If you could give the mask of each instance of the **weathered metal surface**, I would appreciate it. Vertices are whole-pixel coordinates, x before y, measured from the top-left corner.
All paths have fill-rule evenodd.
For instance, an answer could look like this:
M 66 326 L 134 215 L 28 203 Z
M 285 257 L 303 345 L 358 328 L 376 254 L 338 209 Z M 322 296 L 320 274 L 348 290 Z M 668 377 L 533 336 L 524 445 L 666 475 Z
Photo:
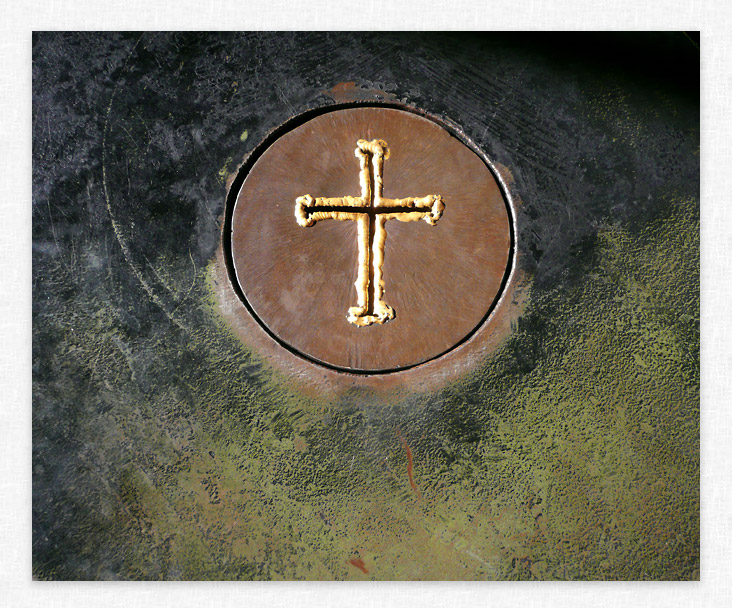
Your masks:
M 51 33 L 33 36 L 33 576 L 40 579 L 265 579 L 358 580 L 473 579 L 699 579 L 699 55 L 683 34 L 312 33 Z M 469 340 L 440 358 L 392 374 L 352 374 L 316 365 L 280 346 L 245 310 L 230 284 L 220 247 L 227 193 L 240 162 L 274 129 L 292 117 L 339 103 L 385 101 L 413 106 L 458 126 L 495 164 L 516 201 L 517 277 L 495 309 L 496 325 L 482 325 Z M 434 226 L 405 224 L 398 240 L 388 227 L 387 248 L 421 231 L 437 232 L 452 210 L 446 197 L 445 216 Z M 348 227 L 331 219 L 306 229 L 296 225 L 293 200 L 287 201 L 298 239 Z M 394 190 L 394 196 L 443 194 L 426 183 L 424 192 Z M 392 187 L 391 157 L 385 161 L 385 189 Z
M 358 107 L 331 111 L 312 118 L 281 136 L 261 153 L 251 167 L 244 165 L 245 176 L 223 239 L 229 238 L 233 280 L 256 317 L 286 346 L 312 360 L 350 371 L 381 372 L 407 368 L 438 357 L 467 339 L 487 318 L 506 283 L 512 264 L 512 212 L 497 180 L 483 159 L 453 134 L 430 119 L 399 109 L 380 107 Z M 347 221 L 327 222 L 321 210 L 317 227 L 304 231 L 295 219 L 296 200 L 308 192 L 314 197 L 341 197 L 338 204 L 363 204 L 342 197 L 358 197 L 362 191 L 358 161 L 353 152 L 357 141 L 379 138 L 388 142 L 389 158 L 383 165 L 383 196 L 397 198 L 439 193 L 446 209 L 436 225 L 399 221 L 384 223 L 380 233 L 389 233 L 383 244 L 372 234 L 379 231 L 384 214 L 372 211 L 370 240 L 368 215 L 359 223 L 352 206 L 338 212 Z M 394 317 L 386 323 L 361 326 L 348 321 L 347 311 L 361 297 L 358 282 L 364 280 L 373 300 L 382 301 L 376 285 L 383 285 Z M 369 250 L 380 263 L 374 276 L 367 254 Z M 360 246 L 357 225 L 364 226 L 365 245 Z M 421 214 L 404 214 L 407 219 L 423 219 Z

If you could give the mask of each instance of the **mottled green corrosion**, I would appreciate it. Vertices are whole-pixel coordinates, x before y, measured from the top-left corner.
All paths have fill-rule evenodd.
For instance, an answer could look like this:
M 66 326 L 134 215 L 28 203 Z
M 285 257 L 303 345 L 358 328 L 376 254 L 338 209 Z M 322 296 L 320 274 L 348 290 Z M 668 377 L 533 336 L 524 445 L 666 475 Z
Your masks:
M 533 293 L 524 318 L 503 348 L 469 377 L 432 395 L 415 395 L 387 406 L 374 406 L 366 393 L 353 392 L 335 402 L 306 398 L 235 339 L 218 319 L 206 268 L 171 290 L 193 310 L 165 332 L 132 342 L 124 339 L 114 305 L 101 289 L 81 291 L 48 322 L 44 336 L 55 339 L 54 382 L 34 386 L 36 427 L 60 413 L 43 410 L 59 394 L 73 404 L 77 449 L 66 497 L 74 512 L 65 534 L 64 559 L 33 566 L 37 578 L 230 579 L 693 579 L 699 576 L 699 239 L 697 202 L 673 199 L 667 213 L 633 236 L 619 226 L 603 229 L 579 286 Z M 411 448 L 416 495 L 407 476 L 407 456 L 397 429 Z M 72 280 L 61 264 L 48 278 L 61 285 Z M 171 268 L 169 259 L 159 264 L 174 276 L 191 276 L 191 268 Z M 368 574 L 349 562 L 360 557 Z

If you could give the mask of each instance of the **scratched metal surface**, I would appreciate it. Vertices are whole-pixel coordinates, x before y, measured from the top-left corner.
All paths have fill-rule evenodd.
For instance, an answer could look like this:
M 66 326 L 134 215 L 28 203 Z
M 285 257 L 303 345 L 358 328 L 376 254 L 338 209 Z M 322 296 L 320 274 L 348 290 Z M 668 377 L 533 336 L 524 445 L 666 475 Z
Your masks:
M 699 575 L 699 138 L 698 49 L 685 35 L 315 34 L 190 34 L 40 33 L 33 38 L 33 576 L 45 579 L 697 579 Z M 272 129 L 300 111 L 357 97 L 405 102 L 453 122 L 511 172 L 520 199 L 517 242 L 528 289 L 523 313 L 502 345 L 477 368 L 437 390 L 377 396 L 357 385 L 339 394 L 309 395 L 230 331 L 221 315 L 212 276 L 228 183 L 239 162 Z

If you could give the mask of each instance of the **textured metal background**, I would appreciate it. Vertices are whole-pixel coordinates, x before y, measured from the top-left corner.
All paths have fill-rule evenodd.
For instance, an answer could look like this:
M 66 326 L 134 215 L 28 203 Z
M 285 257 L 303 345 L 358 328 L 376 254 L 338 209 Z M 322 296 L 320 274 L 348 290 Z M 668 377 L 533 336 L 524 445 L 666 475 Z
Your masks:
M 39 33 L 33 43 L 33 568 L 37 579 L 691 579 L 699 577 L 699 63 L 697 46 L 684 34 L 582 35 L 323 33 L 194 34 Z M 516 217 L 522 313 L 490 356 L 437 389 L 417 383 L 377 393 L 364 383 L 311 394 L 304 387 L 316 380 L 282 373 L 267 354 L 247 346 L 229 326 L 220 300 L 216 258 L 227 190 L 239 164 L 270 131 L 300 112 L 356 98 L 412 104 L 455 124 L 512 175 L 511 191 L 523 202 Z

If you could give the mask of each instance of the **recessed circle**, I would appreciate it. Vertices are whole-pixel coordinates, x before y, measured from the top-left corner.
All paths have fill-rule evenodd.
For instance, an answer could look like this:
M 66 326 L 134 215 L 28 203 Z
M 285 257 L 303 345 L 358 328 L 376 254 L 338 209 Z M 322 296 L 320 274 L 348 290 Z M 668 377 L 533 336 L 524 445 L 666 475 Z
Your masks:
M 301 123 L 261 146 L 241 170 L 246 173 L 226 224 L 230 273 L 245 304 L 261 325 L 285 347 L 314 362 L 349 372 L 382 373 L 409 368 L 441 356 L 467 339 L 486 319 L 505 285 L 512 253 L 512 226 L 508 205 L 496 177 L 483 159 L 460 138 L 436 122 L 414 112 L 388 107 L 361 106 L 327 111 Z

